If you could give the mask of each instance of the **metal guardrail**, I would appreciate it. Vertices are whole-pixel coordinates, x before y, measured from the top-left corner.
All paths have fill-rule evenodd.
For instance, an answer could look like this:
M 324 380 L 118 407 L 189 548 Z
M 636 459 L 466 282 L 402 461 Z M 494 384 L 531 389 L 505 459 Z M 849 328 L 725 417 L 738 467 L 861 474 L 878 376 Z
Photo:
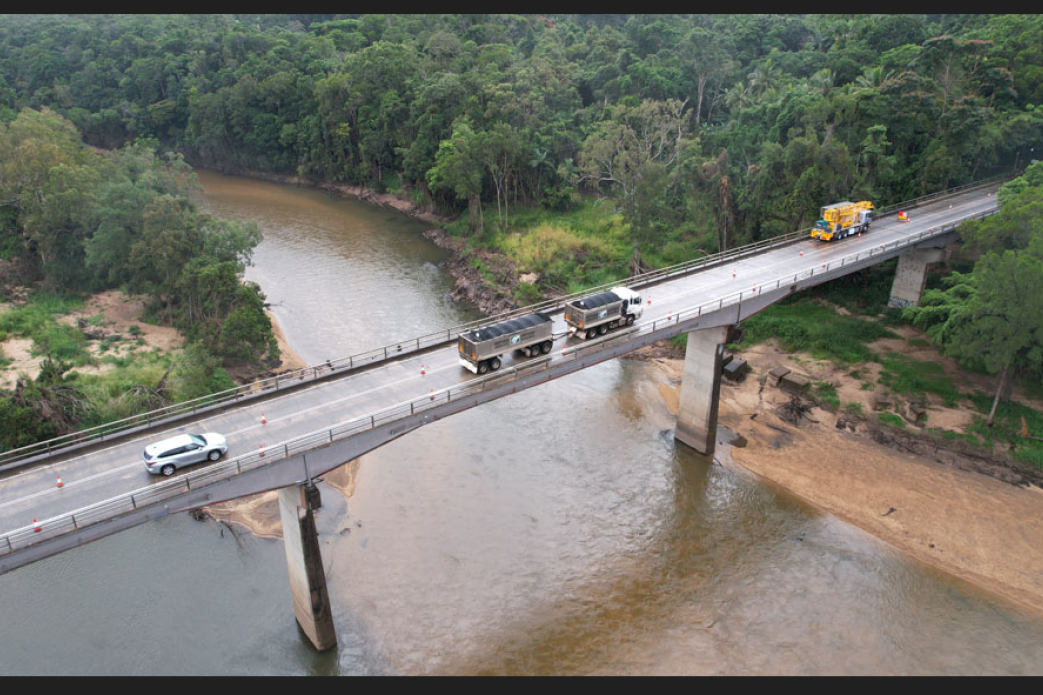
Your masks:
M 620 285 L 642 288 L 805 238 L 809 232 L 808 228 L 750 244 L 615 281 L 493 316 L 475 320 L 449 329 L 402 341 L 350 356 L 295 370 L 191 400 L 182 402 L 0 453 L 0 471 L 89 445 L 116 436 L 121 436 L 173 421 L 275 393 L 280 390 L 344 374 L 357 368 L 371 366 L 388 360 L 438 347 L 453 341 L 461 334 L 476 327 L 505 320 L 537 311 L 544 312 L 563 309 L 567 302 Z M 998 176 L 975 183 L 963 185 L 887 207 L 880 212 L 880 217 L 970 189 L 988 185 L 1010 176 Z
M 0 557 L 34 545 L 41 540 L 57 537 L 106 520 L 116 515 L 152 505 L 262 467 L 274 465 L 291 457 L 415 415 L 434 408 L 548 369 L 554 360 L 550 357 L 544 357 L 401 403 L 315 433 L 294 438 L 265 449 L 222 462 L 55 517 L 14 530 L 0 537 Z M 650 334 L 783 287 L 783 280 L 788 285 L 855 263 L 860 260 L 914 245 L 926 239 L 955 230 L 962 221 L 931 229 L 889 243 L 808 268 L 770 283 L 721 297 L 717 300 L 670 313 L 665 317 L 574 346 L 564 346 L 557 361 L 575 359 L 591 351 L 598 351 L 641 335 Z M 993 209 L 964 219 L 980 219 L 996 213 Z

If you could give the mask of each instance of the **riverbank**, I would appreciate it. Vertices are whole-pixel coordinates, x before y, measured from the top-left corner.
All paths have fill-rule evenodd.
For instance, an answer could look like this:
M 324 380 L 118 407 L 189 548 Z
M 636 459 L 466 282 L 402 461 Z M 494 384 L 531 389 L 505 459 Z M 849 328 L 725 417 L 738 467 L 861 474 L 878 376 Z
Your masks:
M 973 458 L 944 448 L 917 455 L 880 442 L 870 418 L 860 420 L 817 407 L 795 424 L 780 417 L 778 407 L 790 402 L 791 394 L 761 379 L 778 364 L 807 365 L 799 355 L 789 355 L 768 344 L 736 354 L 750 363 L 751 371 L 742 383 L 722 380 L 718 424 L 739 436 L 737 445 L 720 447 L 716 461 L 757 479 L 865 531 L 911 557 L 1043 616 L 1043 517 L 1039 514 L 1043 491 L 1037 484 L 1014 484 L 981 472 Z M 648 359 L 659 369 L 661 397 L 670 410 L 676 414 L 684 359 L 660 356 Z M 931 418 L 957 417 L 938 405 L 928 408 Z

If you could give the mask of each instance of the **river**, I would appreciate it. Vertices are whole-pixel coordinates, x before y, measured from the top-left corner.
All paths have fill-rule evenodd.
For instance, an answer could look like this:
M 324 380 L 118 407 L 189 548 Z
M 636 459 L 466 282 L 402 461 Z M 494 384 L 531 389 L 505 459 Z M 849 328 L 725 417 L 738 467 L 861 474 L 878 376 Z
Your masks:
M 432 424 L 363 457 L 351 499 L 325 485 L 318 521 L 339 645 L 319 655 L 295 626 L 282 545 L 179 514 L 0 576 L 0 674 L 454 675 L 459 674 L 605 675 L 1042 674 L 1043 621 L 915 561 L 862 532 L 728 466 L 710 462 L 672 441 L 673 417 L 657 395 L 662 375 L 649 363 L 618 359 Z M 291 346 L 309 363 L 335 358 L 471 319 L 476 312 L 446 300 L 453 282 L 438 266 L 446 255 L 419 236 L 425 226 L 388 210 L 310 190 L 201 172 L 204 207 L 216 214 L 256 220 L 266 235 L 246 276 L 262 285 Z

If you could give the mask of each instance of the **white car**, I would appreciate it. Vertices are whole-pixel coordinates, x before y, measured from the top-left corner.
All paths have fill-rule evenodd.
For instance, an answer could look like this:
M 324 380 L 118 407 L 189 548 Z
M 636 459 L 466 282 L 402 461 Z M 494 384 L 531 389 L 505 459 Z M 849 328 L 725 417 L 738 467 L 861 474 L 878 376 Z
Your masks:
M 211 432 L 202 434 L 184 434 L 175 436 L 146 447 L 143 454 L 145 467 L 150 474 L 170 476 L 180 467 L 205 461 L 216 461 L 227 452 L 228 448 L 225 436 Z

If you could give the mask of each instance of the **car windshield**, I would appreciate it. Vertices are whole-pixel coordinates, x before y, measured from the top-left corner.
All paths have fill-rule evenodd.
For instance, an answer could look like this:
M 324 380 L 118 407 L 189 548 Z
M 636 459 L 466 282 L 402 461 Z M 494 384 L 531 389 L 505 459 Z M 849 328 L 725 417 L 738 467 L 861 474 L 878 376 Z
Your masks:
M 188 435 L 192 441 L 200 446 L 206 446 L 206 440 L 200 436 L 192 434 Z

